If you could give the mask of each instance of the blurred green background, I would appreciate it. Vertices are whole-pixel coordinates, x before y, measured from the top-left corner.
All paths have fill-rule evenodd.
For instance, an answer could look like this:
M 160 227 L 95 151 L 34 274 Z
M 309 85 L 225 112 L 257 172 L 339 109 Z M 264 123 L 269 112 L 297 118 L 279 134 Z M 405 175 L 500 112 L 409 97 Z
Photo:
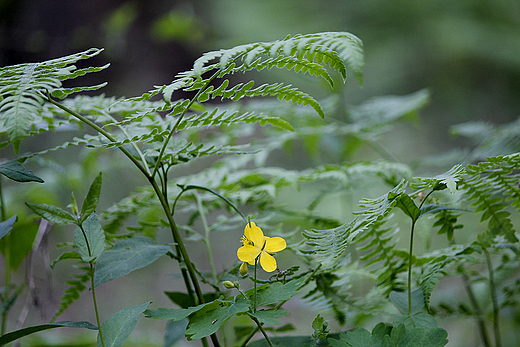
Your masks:
M 103 72 L 83 77 L 78 83 L 85 85 L 110 81 L 101 92 L 115 97 L 139 95 L 157 85 L 169 83 L 178 72 L 190 69 L 194 60 L 204 52 L 250 42 L 283 39 L 287 34 L 309 33 L 321 31 L 349 31 L 364 41 L 366 64 L 362 89 L 351 74 L 346 87 L 334 92 L 343 94 L 348 103 L 357 104 L 372 97 L 386 95 L 405 95 L 428 87 L 432 100 L 421 114 L 420 121 L 414 125 L 404 124 L 399 134 L 399 141 L 388 139 L 389 150 L 401 161 L 411 164 L 423 156 L 441 154 L 454 147 L 465 143 L 449 134 L 449 126 L 471 120 L 478 120 L 500 124 L 515 120 L 520 114 L 520 2 L 515 0 L 365 0 L 361 1 L 313 0 L 210 0 L 188 1 L 36 0 L 31 1 L 0 0 L 0 66 L 50 59 L 78 52 L 92 47 L 105 48 L 104 52 L 86 64 L 101 66 L 110 61 L 111 67 Z M 160 294 L 165 288 L 174 291 L 170 263 L 158 263 L 153 272 L 144 271 L 107 285 L 103 294 L 105 300 L 117 296 L 110 304 L 114 306 L 139 303 L 138 298 L 149 293 L 148 283 L 153 283 L 158 299 L 156 305 L 168 305 L 167 299 Z M 68 185 L 61 188 L 66 197 L 74 187 L 77 197 L 85 192 L 81 177 L 88 175 L 93 178 L 99 168 L 110 167 L 116 170 L 105 180 L 106 203 L 122 198 L 128 192 L 120 190 L 144 183 L 119 169 L 118 155 L 113 155 L 114 161 L 95 164 L 94 154 L 89 165 L 62 174 Z M 42 289 L 42 305 L 30 317 L 29 322 L 44 319 L 53 310 L 44 303 L 58 300 L 68 269 L 62 264 L 65 274 L 53 274 L 54 288 Z M 290 82 L 318 98 L 327 97 L 332 91 L 315 79 L 290 75 Z M 146 346 L 146 341 L 158 344 L 162 340 L 156 322 L 141 322 L 134 336 L 137 345 Z M 94 320 L 89 301 L 87 295 L 69 311 L 65 319 Z M 38 335 L 52 341 L 74 333 L 64 331 L 57 335 L 52 333 Z M 271 72 L 259 74 L 258 80 L 269 80 Z M 309 327 L 313 316 L 300 322 Z M 313 162 L 301 160 L 298 169 Z M 48 183 L 62 186 L 64 181 Z M 23 269 L 18 276 L 23 281 Z

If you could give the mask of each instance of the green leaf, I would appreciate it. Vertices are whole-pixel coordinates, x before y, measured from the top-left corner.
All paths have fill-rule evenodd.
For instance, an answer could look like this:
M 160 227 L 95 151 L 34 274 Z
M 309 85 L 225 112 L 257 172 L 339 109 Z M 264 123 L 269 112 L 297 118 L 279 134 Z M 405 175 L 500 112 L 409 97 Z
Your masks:
M 198 339 L 209 336 L 217 331 L 223 323 L 233 316 L 239 313 L 244 313 L 248 311 L 252 302 L 243 298 L 240 296 L 231 301 L 216 301 L 210 304 L 206 304 L 204 308 L 198 311 L 191 317 L 185 334 L 188 340 Z
M 164 292 L 169 298 L 172 302 L 185 309 L 195 305 L 195 303 L 190 295 L 184 292 L 172 292 L 168 291 Z M 213 292 L 208 293 L 203 293 L 204 302 L 210 302 L 215 300 L 218 296 Z
M 416 206 L 415 202 L 411 199 L 409 195 L 402 193 L 401 193 L 397 201 L 396 207 L 400 208 L 400 209 L 414 221 L 418 219 L 421 214 L 421 210 Z
M 382 347 L 443 347 L 448 343 L 446 330 L 439 328 L 432 329 L 420 328 L 407 329 L 403 323 L 397 327 L 392 329 L 390 336 L 385 336 Z
M 397 307 L 402 314 L 407 315 L 409 314 L 409 307 L 408 292 L 398 292 L 392 291 L 389 296 L 389 298 L 393 304 Z M 418 288 L 413 290 L 411 294 L 411 306 L 412 314 L 419 312 L 424 306 L 424 297 L 423 293 L 422 288 Z
M 303 277 L 298 279 L 292 280 L 284 284 L 277 282 L 272 284 L 261 290 L 258 290 L 257 299 L 257 307 L 262 306 L 268 305 L 276 303 L 280 301 L 284 301 L 288 300 L 298 293 L 300 288 L 306 281 L 307 277 Z M 255 294 L 254 293 L 254 289 L 246 291 L 246 295 L 250 297 Z
M 212 302 L 190 307 L 185 309 L 176 309 L 160 308 L 156 310 L 151 310 L 149 309 L 144 312 L 146 317 L 146 318 L 159 319 L 164 319 L 168 320 L 179 321 L 204 308 L 207 305 L 215 302 Z
M 418 313 L 411 316 L 407 315 L 399 315 L 395 316 L 392 322 L 394 326 L 398 326 L 404 324 L 408 328 L 425 328 L 432 329 L 437 328 L 437 324 L 434 317 L 426 313 Z
M 172 249 L 169 246 L 156 244 L 152 239 L 145 237 L 138 236 L 130 239 L 119 241 L 112 249 L 105 251 L 97 261 L 95 270 L 94 285 L 96 287 L 104 283 L 125 275 L 133 271 L 144 267 L 152 263 Z
M 102 324 L 101 329 L 106 347 L 120 347 L 125 342 L 137 323 L 137 320 L 140 314 L 144 312 L 151 302 L 150 302 L 139 305 L 129 306 L 116 313 L 110 317 Z M 97 347 L 102 347 L 100 336 L 98 333 Z
M 102 173 L 100 172 L 96 177 L 90 187 L 86 197 L 83 202 L 79 220 L 81 224 L 94 212 L 99 202 L 99 198 L 101 189 L 102 179 Z
M 11 231 L 0 240 L 0 249 L 4 256 L 9 256 L 9 265 L 12 270 L 16 271 L 26 258 L 28 254 L 32 251 L 33 244 L 38 230 L 38 224 L 36 224 L 30 219 L 24 219 L 14 223 Z
M 103 252 L 105 249 L 106 244 L 105 239 L 105 234 L 96 214 L 92 214 L 82 223 L 82 227 L 77 226 L 74 232 L 74 242 L 78 253 L 83 261 L 88 262 L 95 262 Z
M 317 341 L 322 340 L 320 339 L 325 339 L 330 331 L 330 326 L 329 328 L 328 323 L 319 313 L 318 316 L 314 319 L 312 323 L 312 327 L 314 331 L 312 335 L 313 340 L 315 341 L 314 346 L 316 346 Z
M 7 220 L 0 222 L 0 239 L 1 239 L 8 233 L 13 229 L 13 227 L 17 220 L 17 215 L 15 215 L 13 216 Z
M 188 322 L 187 318 L 179 321 L 174 321 L 172 320 L 167 322 L 165 330 L 164 341 L 164 347 L 170 347 L 176 343 L 179 340 L 184 337 L 185 332 Z
M 97 330 L 98 328 L 94 325 L 88 322 L 82 321 L 75 322 L 69 321 L 63 321 L 59 322 L 34 326 L 29 327 L 14 331 L 0 336 L 0 345 L 3 345 L 21 338 L 34 333 L 45 330 L 62 327 L 77 328 L 84 328 L 92 330 Z
M 381 347 L 385 336 L 389 335 L 392 329 L 392 327 L 383 323 L 379 323 L 373 328 L 372 334 L 367 330 L 363 328 L 359 328 L 349 331 L 345 333 L 344 332 L 340 333 L 340 340 L 337 340 L 329 338 L 328 341 L 331 347 Z
M 75 251 L 70 251 L 72 252 L 65 252 L 61 254 L 51 263 L 50 267 L 52 268 L 60 261 L 66 259 L 81 259 L 80 255 Z
M 27 169 L 21 164 L 16 160 L 12 160 L 7 162 L 0 165 L 0 174 L 2 174 L 8 178 L 15 181 L 20 182 L 35 182 L 44 183 L 44 180 L 34 174 L 33 171 Z
M 34 212 L 43 218 L 53 223 L 58 224 L 66 224 L 64 225 L 72 224 L 76 224 L 78 223 L 75 217 L 70 213 L 58 207 L 51 205 L 42 204 L 26 203 L 27 206 Z
M 282 310 L 271 309 L 267 310 L 260 310 L 253 313 L 248 314 L 256 318 L 262 323 L 266 324 L 267 325 L 278 325 L 282 324 L 275 318 L 279 318 L 284 316 L 288 314 L 288 311 Z

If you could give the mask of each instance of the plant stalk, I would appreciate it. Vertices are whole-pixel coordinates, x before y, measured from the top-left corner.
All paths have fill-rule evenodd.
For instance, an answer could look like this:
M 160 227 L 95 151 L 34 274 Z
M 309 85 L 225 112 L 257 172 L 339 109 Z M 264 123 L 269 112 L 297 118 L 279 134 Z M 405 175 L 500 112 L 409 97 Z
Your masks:
M 499 321 L 499 317 L 500 311 L 496 294 L 496 289 L 494 277 L 494 272 L 492 263 L 490 257 L 489 253 L 487 249 L 483 248 L 483 252 L 485 255 L 487 265 L 489 273 L 489 284 L 491 297 L 492 301 L 493 311 L 493 326 L 495 341 L 495 347 L 502 347 L 501 341 Z
M 90 261 L 89 266 L 90 264 L 91 274 L 91 286 L 93 302 L 95 311 L 96 319 L 99 331 L 99 335 L 102 346 L 105 347 L 105 344 L 101 327 L 98 308 L 95 291 L 94 280 L 94 275 L 95 273 L 93 264 Z
M 408 277 L 408 310 L 409 316 L 412 316 L 412 300 L 411 295 L 412 277 L 413 249 L 414 232 L 415 226 L 416 221 L 414 220 L 412 221 L 411 232 L 410 241 L 409 252 L 409 256 Z

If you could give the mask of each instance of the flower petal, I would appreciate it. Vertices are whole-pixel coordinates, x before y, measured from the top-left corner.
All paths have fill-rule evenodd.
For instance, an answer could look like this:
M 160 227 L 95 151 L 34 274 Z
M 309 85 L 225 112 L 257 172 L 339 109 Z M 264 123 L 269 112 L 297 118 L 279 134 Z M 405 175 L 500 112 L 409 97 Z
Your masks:
M 264 235 L 262 231 L 254 222 L 249 222 L 251 223 L 247 223 L 244 232 L 245 237 L 252 242 L 256 246 L 260 248 L 262 248 L 264 244 Z
M 279 237 L 273 237 L 271 238 L 267 238 L 264 250 L 268 252 L 278 252 L 286 248 L 286 242 L 283 238 Z
M 257 247 L 250 245 L 244 245 L 237 250 L 237 256 L 241 261 L 246 262 L 254 266 L 256 257 L 261 253 L 261 250 Z
M 277 266 L 276 261 L 274 257 L 268 253 L 264 251 L 260 252 L 262 253 L 260 259 L 260 263 L 263 269 L 267 272 L 272 272 L 276 270 Z

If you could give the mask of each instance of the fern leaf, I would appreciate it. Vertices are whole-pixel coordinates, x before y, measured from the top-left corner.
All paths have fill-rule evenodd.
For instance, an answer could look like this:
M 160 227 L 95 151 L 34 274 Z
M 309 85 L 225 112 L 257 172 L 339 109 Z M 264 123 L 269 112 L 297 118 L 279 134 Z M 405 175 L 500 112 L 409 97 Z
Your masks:
M 461 180 L 466 171 L 461 165 L 456 165 L 445 173 L 431 178 L 426 178 L 416 177 L 415 179 L 422 183 L 412 184 L 412 188 L 413 188 L 419 191 L 424 191 L 429 189 L 436 190 L 441 190 L 447 187 L 451 194 L 455 193 L 457 186 L 457 182 Z
M 71 276 L 75 279 L 64 282 L 70 286 L 64 291 L 64 295 L 61 297 L 59 307 L 51 321 L 53 322 L 71 305 L 80 298 L 80 294 L 86 289 L 86 283 L 90 280 L 91 276 L 91 272 L 90 267 L 84 266 L 78 268 L 84 272 L 80 274 L 74 274 Z
M 42 95 L 55 92 L 61 96 L 74 92 L 96 89 L 102 86 L 60 89 L 62 80 L 72 79 L 90 72 L 100 71 L 109 65 L 98 68 L 90 68 L 77 70 L 72 64 L 82 59 L 88 59 L 98 54 L 102 51 L 94 48 L 84 52 L 38 63 L 22 64 L 0 68 L 0 96 L 4 98 L 0 103 L 0 121 L 8 135 L 10 141 L 14 144 L 15 152 L 18 152 L 20 143 L 32 126 L 37 113 L 41 110 L 43 103 Z

